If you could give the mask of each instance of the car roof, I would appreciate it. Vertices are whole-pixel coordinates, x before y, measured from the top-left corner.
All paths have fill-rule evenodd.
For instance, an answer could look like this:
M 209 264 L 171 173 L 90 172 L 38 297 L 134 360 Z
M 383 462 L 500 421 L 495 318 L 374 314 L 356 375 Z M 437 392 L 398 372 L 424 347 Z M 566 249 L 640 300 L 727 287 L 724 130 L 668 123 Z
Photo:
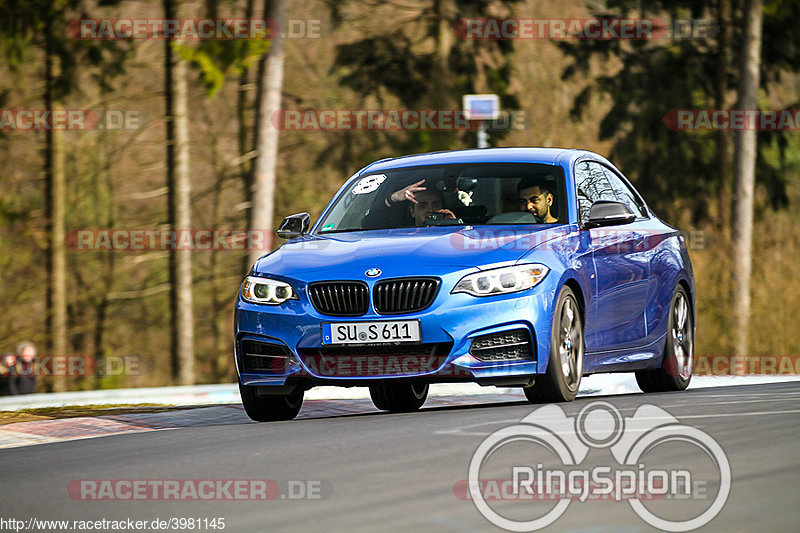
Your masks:
M 418 154 L 380 160 L 369 165 L 360 171 L 358 175 L 370 172 L 399 168 L 428 165 L 465 164 L 472 163 L 518 163 L 567 164 L 581 157 L 590 157 L 613 166 L 603 157 L 592 152 L 576 149 L 528 147 L 511 147 L 507 148 L 493 148 L 447 151 Z

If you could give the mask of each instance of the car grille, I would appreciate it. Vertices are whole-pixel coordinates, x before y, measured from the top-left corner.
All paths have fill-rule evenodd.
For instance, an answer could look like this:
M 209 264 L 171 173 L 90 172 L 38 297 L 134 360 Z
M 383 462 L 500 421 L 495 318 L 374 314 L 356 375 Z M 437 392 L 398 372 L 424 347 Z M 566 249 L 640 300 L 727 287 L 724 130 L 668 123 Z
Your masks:
M 242 371 L 246 373 L 260 373 L 281 374 L 285 374 L 286 363 L 292 354 L 288 347 L 282 344 L 262 342 L 251 340 L 243 340 L 240 344 L 240 348 L 239 352 Z
M 438 280 L 434 278 L 405 278 L 380 281 L 375 286 L 373 290 L 373 304 L 377 312 L 383 314 L 396 314 L 420 311 L 431 305 L 437 293 L 439 284 Z
M 469 353 L 479 360 L 486 361 L 533 360 L 533 350 L 529 333 L 527 329 L 518 329 L 480 336 L 473 339 Z
M 369 302 L 367 285 L 363 282 L 353 281 L 334 281 L 332 282 L 317 282 L 309 285 L 309 297 L 314 308 L 322 314 L 334 316 L 359 316 L 367 312 Z
M 333 377 L 350 377 L 359 378 L 383 375 L 415 374 L 435 371 L 445 363 L 452 347 L 452 343 L 429 343 L 425 344 L 399 344 L 344 346 L 327 346 L 320 348 L 298 349 L 299 354 L 305 364 L 314 374 Z

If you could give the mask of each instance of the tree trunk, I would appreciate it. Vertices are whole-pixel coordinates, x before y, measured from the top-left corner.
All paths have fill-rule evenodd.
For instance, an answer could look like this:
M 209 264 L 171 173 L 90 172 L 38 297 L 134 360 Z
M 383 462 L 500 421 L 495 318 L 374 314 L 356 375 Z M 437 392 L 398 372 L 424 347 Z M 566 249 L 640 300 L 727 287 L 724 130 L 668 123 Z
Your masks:
M 279 31 L 271 36 L 271 42 L 266 61 L 266 67 L 258 82 L 260 86 L 259 119 L 257 124 L 256 143 L 255 149 L 257 153 L 253 167 L 253 184 L 250 229 L 262 231 L 265 250 L 250 250 L 249 255 L 251 264 L 271 248 L 277 159 L 279 136 L 279 130 L 272 125 L 271 120 L 274 113 L 280 110 L 282 91 L 284 56 L 281 36 Z M 266 0 L 265 5 L 265 17 L 274 21 L 283 21 L 285 17 L 285 0 Z
M 210 323 L 213 351 L 213 356 L 211 360 L 211 376 L 215 383 L 227 380 L 231 377 L 231 371 L 235 374 L 235 370 L 231 364 L 232 345 L 230 335 L 229 321 L 230 317 L 230 284 L 219 279 L 231 274 L 220 259 L 220 254 L 225 252 L 214 248 L 211 252 L 210 264 L 208 269 L 211 275 L 210 284 L 210 292 L 212 311 Z M 214 134 L 212 138 L 211 151 L 211 161 L 215 176 L 215 184 L 213 192 L 213 216 L 212 229 L 220 229 L 226 210 L 224 202 L 224 194 L 226 179 L 227 165 L 220 151 L 221 145 L 219 136 Z
M 734 222 L 732 230 L 733 248 L 733 281 L 735 322 L 734 326 L 736 355 L 742 357 L 748 354 L 748 330 L 750 314 L 750 289 L 752 258 L 753 208 L 756 159 L 757 155 L 756 130 L 752 128 L 736 133 L 735 166 L 735 195 Z M 746 26 L 739 91 L 739 109 L 756 109 L 760 65 L 763 9 L 762 0 L 747 0 L 744 15 Z
M 726 94 L 728 90 L 727 81 L 727 71 L 729 59 L 728 49 L 731 14 L 730 0 L 719 0 L 717 8 L 717 21 L 719 28 L 719 33 L 717 41 L 718 50 L 716 83 L 715 90 L 715 108 L 720 109 L 726 108 Z M 718 220 L 720 231 L 725 235 L 724 242 L 728 243 L 730 222 L 730 137 L 728 132 L 720 131 L 717 135 L 717 157 L 719 189 L 718 194 Z
M 244 217 L 245 223 L 249 222 L 252 205 L 250 196 L 252 189 L 252 160 L 245 156 L 252 151 L 248 132 L 249 128 L 248 113 L 250 98 L 248 93 L 252 90 L 253 86 L 251 82 L 250 69 L 245 66 L 240 74 L 237 92 L 238 149 L 239 153 L 239 167 L 244 193 L 244 201 L 248 203 L 249 207 L 245 208 Z M 245 8 L 245 19 L 252 20 L 254 8 L 254 0 L 247 0 Z M 246 274 L 252 263 L 248 254 L 242 256 L 242 275 Z M 263 63 L 259 61 L 259 79 L 263 70 Z
M 186 64 L 173 49 L 171 40 L 165 40 L 165 79 L 167 142 L 167 177 L 169 193 L 169 221 L 171 230 L 191 230 L 188 120 L 187 113 L 188 101 L 186 77 Z M 170 268 L 171 288 L 170 297 L 171 319 L 171 362 L 172 378 L 181 384 L 194 384 L 194 337 L 192 285 L 192 250 L 175 249 L 170 252 Z M 164 0 L 165 19 L 174 19 L 176 14 L 172 0 Z
M 48 286 L 47 297 L 51 355 L 68 356 L 67 322 L 66 267 L 65 234 L 65 166 L 64 135 L 62 129 L 48 128 L 46 137 L 47 163 L 46 183 L 47 191 L 47 214 L 49 235 L 48 266 Z M 46 41 L 46 108 L 54 110 L 63 108 L 55 84 L 60 72 L 60 61 L 53 48 L 52 38 L 48 34 Z M 58 392 L 67 390 L 67 378 L 63 376 L 55 376 L 53 382 L 53 391 Z
M 435 66 L 432 72 L 432 84 L 433 96 L 431 100 L 433 109 L 439 112 L 449 109 L 456 109 L 461 107 L 460 100 L 457 105 L 452 102 L 451 92 L 449 58 L 452 45 L 453 27 L 451 17 L 453 13 L 453 7 L 450 0 L 434 0 L 435 30 Z M 444 150 L 451 147 L 454 136 L 454 131 L 431 131 L 431 143 L 430 150 Z
M 94 327 L 94 357 L 98 369 L 102 368 L 105 363 L 106 350 L 105 343 L 106 324 L 108 319 L 108 312 L 111 301 L 109 295 L 113 288 L 116 272 L 116 254 L 110 253 L 104 256 L 104 271 L 102 277 L 103 288 L 100 302 L 96 306 L 96 321 Z M 105 161 L 102 173 L 98 173 L 96 184 L 96 196 L 100 199 L 107 199 L 106 210 L 102 223 L 104 227 L 111 228 L 115 227 L 117 222 L 116 218 L 115 195 L 113 175 L 109 161 L 113 156 L 112 152 L 113 148 L 108 145 L 108 134 L 104 134 L 102 138 L 103 154 Z M 102 388 L 102 375 L 98 374 L 93 379 L 92 388 L 97 389 Z
M 731 210 L 731 133 L 726 131 L 717 131 L 716 136 L 716 159 L 718 176 L 717 207 L 717 227 L 719 238 L 718 243 L 723 254 L 730 254 L 731 232 L 730 228 Z M 714 107 L 718 109 L 724 109 L 728 108 L 727 94 L 729 89 L 727 76 L 730 58 L 729 45 L 730 47 L 731 4 L 730 0 L 718 0 L 716 17 L 719 30 L 717 38 L 717 68 L 714 92 Z M 732 337 L 729 333 L 719 339 L 719 345 L 720 353 L 729 353 L 732 348 Z M 717 280 L 724 287 L 731 287 L 731 273 L 729 269 L 721 273 L 721 278 Z M 733 323 L 729 314 L 723 314 L 721 318 L 723 328 L 730 333 Z M 722 305 L 731 306 L 731 293 L 722 293 L 724 299 Z

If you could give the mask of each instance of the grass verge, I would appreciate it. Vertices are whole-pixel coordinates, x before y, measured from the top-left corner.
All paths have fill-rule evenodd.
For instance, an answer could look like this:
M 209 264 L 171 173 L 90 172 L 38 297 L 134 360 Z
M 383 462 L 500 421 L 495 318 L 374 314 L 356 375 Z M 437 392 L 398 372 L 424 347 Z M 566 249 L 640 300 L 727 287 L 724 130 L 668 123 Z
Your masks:
M 164 412 L 192 408 L 188 406 L 172 406 L 161 404 L 140 403 L 142 404 L 96 405 L 86 405 L 53 407 L 33 408 L 14 411 L 0 411 L 0 425 L 4 425 L 22 422 L 67 418 L 149 413 Z

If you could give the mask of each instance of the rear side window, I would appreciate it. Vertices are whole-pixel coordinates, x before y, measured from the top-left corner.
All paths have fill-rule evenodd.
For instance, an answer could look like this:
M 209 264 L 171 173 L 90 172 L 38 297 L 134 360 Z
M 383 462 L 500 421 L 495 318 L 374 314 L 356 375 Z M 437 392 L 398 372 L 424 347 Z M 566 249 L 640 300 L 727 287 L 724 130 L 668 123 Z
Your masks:
M 647 217 L 646 209 L 636 193 L 630 189 L 630 187 L 612 171 L 604 166 L 603 170 L 607 178 L 619 201 L 626 204 L 633 213 L 640 217 Z
M 578 203 L 579 218 L 581 223 L 586 222 L 589 217 L 589 212 L 592 204 L 599 200 L 619 201 L 617 196 L 604 170 L 603 166 L 596 162 L 592 161 L 581 161 L 575 165 L 575 173 Z

